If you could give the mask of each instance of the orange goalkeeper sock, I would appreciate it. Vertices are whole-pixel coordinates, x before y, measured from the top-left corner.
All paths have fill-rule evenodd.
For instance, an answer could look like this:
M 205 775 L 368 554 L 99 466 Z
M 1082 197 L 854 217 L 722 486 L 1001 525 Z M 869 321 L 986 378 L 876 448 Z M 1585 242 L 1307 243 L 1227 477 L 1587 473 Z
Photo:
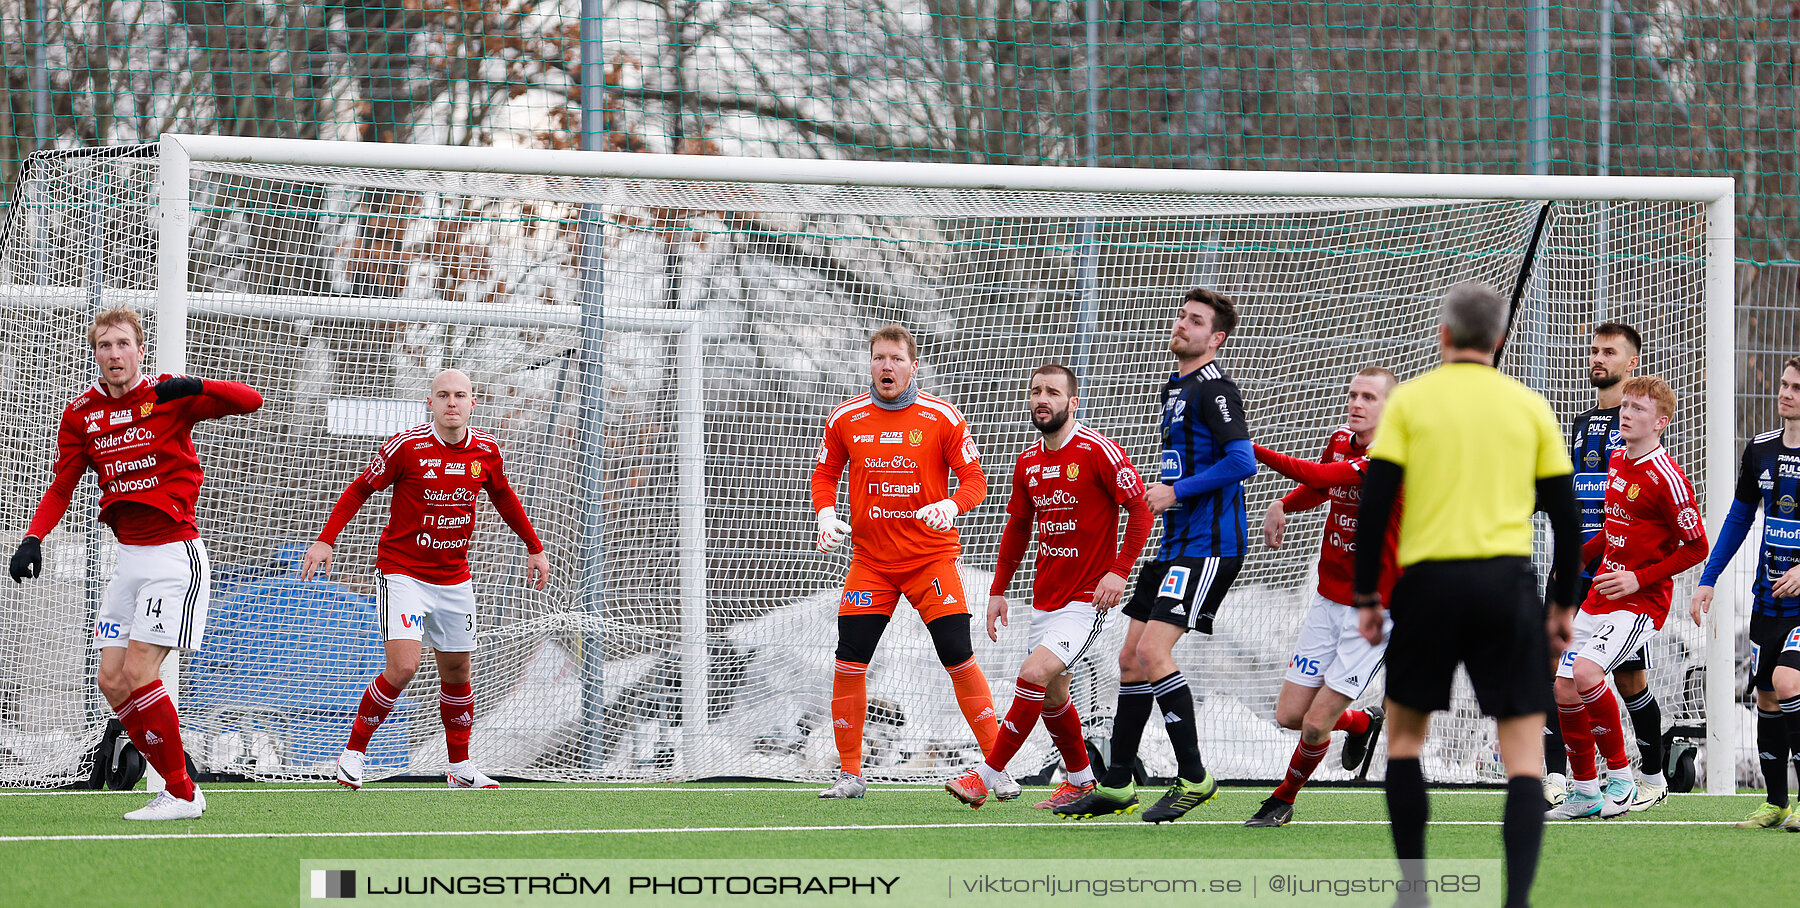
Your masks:
M 991 687 L 973 656 L 963 662 L 947 668 L 953 684 L 960 709 L 976 737 L 984 757 L 992 752 L 998 739 L 997 715 L 993 706 Z
M 867 711 L 866 664 L 837 660 L 834 666 L 833 691 L 831 714 L 835 741 L 840 757 L 840 770 L 861 777 L 862 744 Z

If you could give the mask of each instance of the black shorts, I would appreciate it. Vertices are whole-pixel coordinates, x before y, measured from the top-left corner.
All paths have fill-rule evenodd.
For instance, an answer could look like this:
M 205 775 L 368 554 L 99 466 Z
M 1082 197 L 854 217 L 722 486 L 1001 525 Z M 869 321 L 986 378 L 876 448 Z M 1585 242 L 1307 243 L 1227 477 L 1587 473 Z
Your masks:
M 1482 713 L 1500 719 L 1552 711 L 1554 704 L 1546 616 L 1530 561 L 1520 556 L 1476 560 L 1424 561 L 1405 568 L 1391 595 L 1392 631 L 1386 657 L 1387 695 L 1397 703 L 1424 713 L 1448 709 L 1456 665 L 1465 666 Z
M 1760 691 L 1773 691 L 1772 672 L 1777 665 L 1800 670 L 1800 617 L 1776 618 L 1753 612 L 1749 628 L 1749 638 L 1751 645 L 1754 688 Z
M 1611 671 L 1640 671 L 1647 672 L 1651 667 L 1650 648 L 1646 645 L 1640 647 L 1615 666 Z M 1593 580 L 1592 574 L 1582 573 L 1578 578 L 1574 602 L 1578 608 L 1585 602 L 1589 594 Z
M 1133 595 L 1123 611 L 1128 618 L 1143 621 L 1158 620 L 1209 635 L 1213 632 L 1213 621 L 1226 592 L 1243 565 L 1243 556 L 1198 557 L 1148 562 L 1141 570 Z

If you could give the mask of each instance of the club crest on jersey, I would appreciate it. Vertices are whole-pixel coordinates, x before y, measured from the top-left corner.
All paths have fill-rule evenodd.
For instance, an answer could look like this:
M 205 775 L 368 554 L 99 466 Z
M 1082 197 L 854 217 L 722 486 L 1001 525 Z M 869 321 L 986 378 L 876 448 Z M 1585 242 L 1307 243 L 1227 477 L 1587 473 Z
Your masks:
M 1600 458 L 1599 452 L 1590 450 L 1585 455 L 1583 461 L 1585 468 L 1590 470 L 1595 469 L 1599 466 Z
M 480 461 L 472 461 L 469 465 L 469 476 L 474 479 L 480 479 L 482 474 L 482 469 Z
M 1793 513 L 1796 507 L 1796 502 L 1793 496 L 1789 495 L 1783 495 L 1777 500 L 1776 505 L 1779 512 L 1785 515 Z
M 917 446 L 921 444 L 923 439 L 923 434 L 921 430 L 915 428 L 908 433 L 907 440 L 908 444 L 912 446 Z
M 1116 482 L 1119 488 L 1124 489 L 1132 489 L 1136 475 L 1130 467 L 1121 467 L 1116 476 Z
M 1677 524 L 1684 531 L 1691 532 L 1699 525 L 1700 519 L 1696 509 L 1690 506 L 1682 509 L 1677 516 Z
M 1077 478 L 1080 472 L 1078 464 L 1070 464 L 1066 466 L 1065 474 L 1068 479 L 1073 480 Z
M 1635 500 L 1640 493 L 1641 489 L 1636 483 L 1632 483 L 1626 491 L 1626 496 L 1627 500 Z
M 139 406 L 139 413 L 140 417 L 147 417 L 151 415 L 155 406 L 154 402 L 146 402 Z

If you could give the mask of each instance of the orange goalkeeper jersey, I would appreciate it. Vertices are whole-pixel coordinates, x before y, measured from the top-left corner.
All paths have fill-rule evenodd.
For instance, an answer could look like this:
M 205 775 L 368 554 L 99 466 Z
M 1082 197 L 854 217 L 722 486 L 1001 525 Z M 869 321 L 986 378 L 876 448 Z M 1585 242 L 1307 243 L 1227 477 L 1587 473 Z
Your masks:
M 898 412 L 879 408 L 867 393 L 840 404 L 828 418 L 811 481 L 813 511 L 836 505 L 838 479 L 849 466 L 849 510 L 840 514 L 851 526 L 855 558 L 879 564 L 892 565 L 960 556 L 959 536 L 955 528 L 945 534 L 932 530 L 914 516 L 920 508 L 950 497 L 964 514 L 985 499 L 987 485 L 967 423 L 958 410 L 939 398 L 921 392 L 913 404 Z M 949 472 L 955 471 L 959 485 L 954 497 L 949 492 Z

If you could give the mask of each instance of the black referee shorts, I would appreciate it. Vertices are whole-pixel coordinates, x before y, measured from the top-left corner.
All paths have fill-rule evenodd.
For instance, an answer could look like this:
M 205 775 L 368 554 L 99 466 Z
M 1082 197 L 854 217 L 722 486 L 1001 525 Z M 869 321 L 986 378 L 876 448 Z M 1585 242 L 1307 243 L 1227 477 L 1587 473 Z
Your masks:
M 1474 560 L 1423 561 L 1407 567 L 1393 589 L 1391 600 L 1392 631 L 1386 657 L 1388 698 L 1420 712 L 1447 710 L 1457 664 L 1465 666 L 1482 713 L 1500 719 L 1551 711 L 1554 706 L 1546 615 L 1530 560 L 1521 556 Z

